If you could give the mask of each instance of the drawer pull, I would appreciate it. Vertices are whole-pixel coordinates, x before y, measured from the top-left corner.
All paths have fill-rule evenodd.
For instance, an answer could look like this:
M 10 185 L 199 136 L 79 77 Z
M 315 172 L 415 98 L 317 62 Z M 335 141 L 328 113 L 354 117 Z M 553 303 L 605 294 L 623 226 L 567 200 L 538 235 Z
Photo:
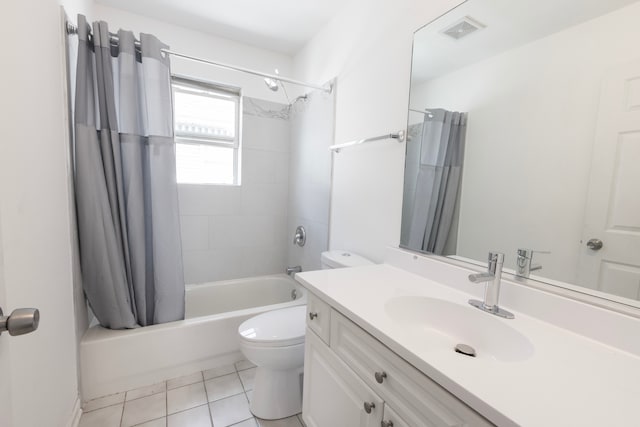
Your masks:
M 370 414 L 375 407 L 375 403 L 373 402 L 364 402 L 364 409 L 367 414 Z
M 318 313 L 314 312 L 310 312 L 309 315 L 310 320 L 313 320 L 318 317 Z
M 391 420 L 385 421 L 384 419 L 381 423 L 381 427 L 393 427 L 394 425 L 392 421 Z
M 385 378 L 387 378 L 387 376 L 386 372 L 382 371 L 383 372 L 375 372 L 375 374 L 374 375 L 377 382 L 377 383 L 382 384 Z

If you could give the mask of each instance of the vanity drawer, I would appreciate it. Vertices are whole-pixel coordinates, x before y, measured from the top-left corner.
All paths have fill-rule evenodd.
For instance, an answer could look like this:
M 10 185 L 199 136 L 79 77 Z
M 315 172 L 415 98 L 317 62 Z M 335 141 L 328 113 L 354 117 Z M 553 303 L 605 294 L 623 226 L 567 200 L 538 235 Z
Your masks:
M 308 293 L 307 308 L 307 325 L 312 330 L 328 345 L 329 344 L 331 324 L 330 320 L 331 314 L 331 310 L 330 306 L 311 293 Z
M 381 423 L 381 427 L 411 427 L 411 425 L 406 422 L 390 407 L 387 402 L 384 406 L 383 419 Z
M 359 327 L 338 312 L 334 311 L 331 318 L 331 338 L 330 345 L 334 352 L 352 369 L 410 425 L 429 426 L 491 426 L 492 424 L 436 383 L 405 361 Z

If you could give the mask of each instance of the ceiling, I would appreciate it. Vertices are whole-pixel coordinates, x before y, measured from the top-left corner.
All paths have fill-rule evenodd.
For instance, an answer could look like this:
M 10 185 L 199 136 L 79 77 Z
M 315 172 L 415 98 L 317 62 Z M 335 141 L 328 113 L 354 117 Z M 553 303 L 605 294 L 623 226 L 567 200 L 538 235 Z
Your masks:
M 198 0 L 95 0 L 98 3 L 175 24 L 255 46 L 291 55 L 295 53 L 321 29 L 337 12 L 346 0 L 325 0 L 321 1 L 303 0 L 210 0 L 206 1 Z
M 639 0 L 559 0 L 551 1 L 529 0 L 469 0 L 416 32 L 414 36 L 412 84 L 419 84 L 470 64 L 551 34 L 633 3 Z M 442 31 L 466 16 L 470 16 L 487 27 L 457 41 L 444 36 Z

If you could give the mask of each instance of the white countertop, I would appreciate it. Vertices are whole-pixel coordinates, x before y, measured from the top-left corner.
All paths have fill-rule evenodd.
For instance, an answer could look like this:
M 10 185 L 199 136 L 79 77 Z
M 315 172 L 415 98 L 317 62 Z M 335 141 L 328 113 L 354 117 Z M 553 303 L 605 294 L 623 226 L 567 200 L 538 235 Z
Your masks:
M 390 348 L 410 363 L 488 419 L 499 426 L 554 426 L 599 427 L 640 425 L 640 357 L 555 326 L 506 307 L 516 315 L 514 320 L 501 319 L 486 313 L 479 312 L 505 323 L 528 338 L 534 349 L 533 354 L 522 361 L 499 361 L 492 357 L 471 358 L 456 354 L 450 349 L 416 337 L 415 330 L 391 318 L 385 309 L 385 305 L 391 298 L 401 296 L 419 296 L 443 299 L 468 307 L 467 301 L 473 296 L 390 265 L 383 264 L 367 267 L 314 271 L 297 274 L 295 278 L 313 293 L 331 305 Z

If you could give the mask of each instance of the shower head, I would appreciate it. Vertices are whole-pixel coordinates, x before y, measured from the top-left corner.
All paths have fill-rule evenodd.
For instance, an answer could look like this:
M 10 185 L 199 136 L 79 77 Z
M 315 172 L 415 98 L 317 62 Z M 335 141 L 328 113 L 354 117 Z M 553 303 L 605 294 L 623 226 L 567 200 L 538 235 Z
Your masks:
M 267 78 L 264 78 L 265 83 L 269 89 L 275 92 L 277 92 L 281 86 L 282 88 L 284 93 L 287 100 L 288 104 L 292 104 L 288 96 L 286 89 L 284 85 L 280 80 L 269 77 L 265 77 Z M 275 76 L 279 76 L 279 70 L 275 68 Z
M 279 90 L 279 82 L 271 78 L 266 78 L 264 79 L 265 83 L 269 89 L 275 92 Z

